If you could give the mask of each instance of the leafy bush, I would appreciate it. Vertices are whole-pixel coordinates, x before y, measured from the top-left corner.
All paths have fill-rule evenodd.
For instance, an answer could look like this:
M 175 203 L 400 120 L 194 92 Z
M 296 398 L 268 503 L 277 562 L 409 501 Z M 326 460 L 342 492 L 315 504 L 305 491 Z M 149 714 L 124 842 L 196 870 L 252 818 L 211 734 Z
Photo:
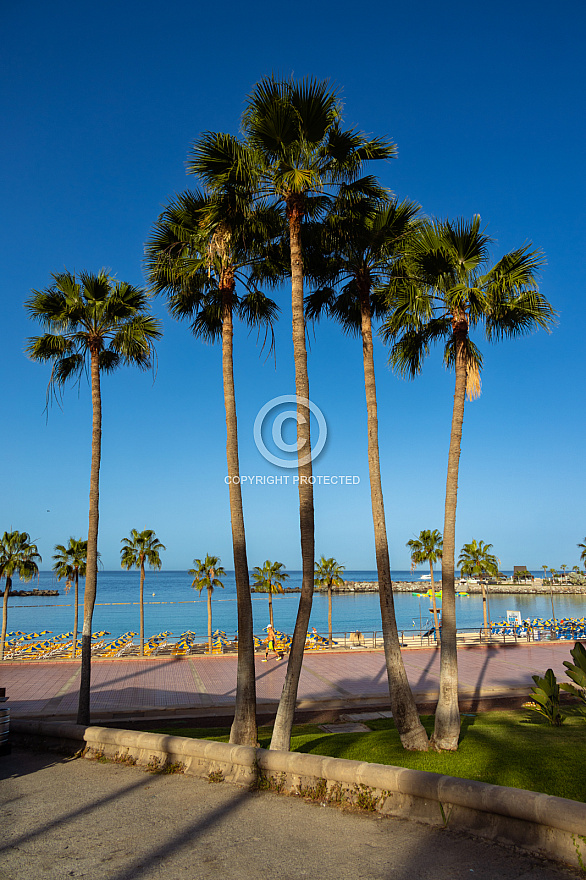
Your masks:
M 533 687 L 531 697 L 533 702 L 526 705 L 533 711 L 537 712 L 547 719 L 550 724 L 556 726 L 560 726 L 567 717 L 560 711 L 560 687 L 557 682 L 556 677 L 551 667 L 546 672 L 543 678 L 538 675 L 532 675 L 535 686 Z
M 586 650 L 580 642 L 576 642 L 575 646 L 570 652 L 574 662 L 564 661 L 564 665 L 568 676 L 575 684 L 561 683 L 560 688 L 578 698 L 586 706 Z

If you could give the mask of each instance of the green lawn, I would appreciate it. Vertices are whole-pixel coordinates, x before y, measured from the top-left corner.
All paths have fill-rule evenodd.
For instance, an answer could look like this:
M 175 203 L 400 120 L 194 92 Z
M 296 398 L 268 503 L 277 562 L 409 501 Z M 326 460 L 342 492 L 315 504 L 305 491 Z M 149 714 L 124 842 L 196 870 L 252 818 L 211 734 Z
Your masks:
M 299 725 L 293 728 L 291 748 L 295 751 L 406 767 L 535 791 L 586 802 L 586 722 L 583 717 L 569 716 L 561 728 L 552 727 L 527 710 L 462 715 L 462 730 L 458 752 L 452 753 L 418 753 L 403 751 L 393 722 L 383 719 L 366 722 L 371 732 L 329 734 L 314 725 Z M 229 729 L 167 728 L 153 732 L 223 741 L 228 741 Z M 259 730 L 259 742 L 262 747 L 269 748 L 271 728 L 262 726 Z M 422 719 L 429 733 L 433 728 L 433 717 L 429 716 Z

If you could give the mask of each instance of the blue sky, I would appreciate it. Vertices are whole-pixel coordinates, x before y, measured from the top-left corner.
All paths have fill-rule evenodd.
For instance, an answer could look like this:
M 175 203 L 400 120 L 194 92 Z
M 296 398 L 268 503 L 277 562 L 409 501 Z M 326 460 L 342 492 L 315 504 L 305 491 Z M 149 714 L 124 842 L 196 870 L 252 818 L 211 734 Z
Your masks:
M 586 530 L 583 509 L 583 262 L 585 230 L 584 5 L 498 1 L 484 7 L 462 2 L 403 4 L 376 1 L 363 8 L 332 2 L 283 6 L 261 2 L 216 6 L 178 0 L 167 8 L 151 1 L 95 4 L 33 2 L 4 9 L 1 96 L 3 131 L 1 146 L 3 271 L 1 300 L 3 317 L 0 530 L 15 528 L 31 532 L 48 568 L 54 544 L 87 531 L 91 413 L 88 385 L 67 389 L 60 404 L 44 414 L 48 370 L 23 356 L 26 338 L 38 332 L 21 307 L 32 291 L 49 285 L 51 272 L 109 269 L 119 278 L 141 286 L 144 242 L 165 200 L 195 182 L 184 174 L 189 145 L 204 129 L 237 132 L 246 96 L 260 78 L 272 72 L 331 79 L 342 90 L 346 124 L 395 140 L 399 158 L 376 169 L 382 181 L 400 196 L 419 201 L 428 216 L 480 216 L 495 240 L 493 258 L 530 241 L 546 253 L 541 288 L 560 315 L 556 331 L 490 347 L 484 344 L 483 394 L 466 408 L 461 462 L 457 530 L 458 546 L 474 538 L 491 542 L 503 568 L 575 565 Z M 133 528 L 154 528 L 167 547 L 165 568 L 183 569 L 208 551 L 232 567 L 219 347 L 204 346 L 166 315 L 163 302 L 154 303 L 165 324 L 156 377 L 126 369 L 104 379 L 100 546 L 105 568 L 118 568 L 120 540 Z M 415 382 L 400 381 L 389 372 L 380 340 L 376 355 L 383 482 L 393 569 L 408 568 L 406 541 L 424 528 L 441 528 L 454 378 L 435 355 Z M 312 336 L 309 362 L 311 397 L 327 418 L 328 440 L 314 473 L 358 475 L 358 485 L 316 487 L 316 554 L 334 556 L 348 568 L 375 568 L 366 456 L 365 409 L 360 344 L 321 324 Z M 279 474 L 257 453 L 252 430 L 257 411 L 272 397 L 294 392 L 290 327 L 290 290 L 278 291 L 282 314 L 276 333 L 276 362 L 260 354 L 255 337 L 237 327 L 235 353 L 242 473 Z M 297 499 L 293 485 L 245 487 L 244 497 L 250 567 L 276 558 L 292 569 L 300 568 Z

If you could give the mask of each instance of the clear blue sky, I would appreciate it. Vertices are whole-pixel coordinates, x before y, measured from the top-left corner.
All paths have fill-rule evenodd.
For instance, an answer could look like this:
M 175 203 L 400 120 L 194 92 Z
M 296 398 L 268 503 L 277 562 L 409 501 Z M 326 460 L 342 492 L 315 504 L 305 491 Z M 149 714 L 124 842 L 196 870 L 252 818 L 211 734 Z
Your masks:
M 584 5 L 574 0 L 559 6 L 544 2 L 375 2 L 361 6 L 333 2 L 201 4 L 179 0 L 167 7 L 149 0 L 94 4 L 34 1 L 4 8 L 1 91 L 2 133 L 2 385 L 0 530 L 16 528 L 32 533 L 49 568 L 54 543 L 87 533 L 91 412 L 88 384 L 66 390 L 61 404 L 44 413 L 48 370 L 23 356 L 26 338 L 38 332 L 21 307 L 31 290 L 48 286 L 51 272 L 109 269 L 121 279 L 141 285 L 143 245 L 163 203 L 174 193 L 194 184 L 184 173 L 189 145 L 204 129 L 237 132 L 245 98 L 257 80 L 271 72 L 330 79 L 342 89 L 346 123 L 397 142 L 399 158 L 378 168 L 381 179 L 399 195 L 419 201 L 429 216 L 481 216 L 495 240 L 494 257 L 530 241 L 547 255 L 541 288 L 561 315 L 556 331 L 484 349 L 483 395 L 466 408 L 460 476 L 457 545 L 475 538 L 491 542 L 503 568 L 578 563 L 577 543 L 585 539 L 583 377 L 585 212 Z M 99 545 L 106 569 L 118 568 L 120 540 L 132 528 L 154 528 L 167 547 L 165 568 L 187 569 L 195 556 L 213 552 L 232 568 L 219 348 L 197 342 L 156 303 L 166 330 L 158 349 L 157 376 L 124 369 L 103 381 L 104 422 Z M 377 350 L 381 459 L 393 569 L 409 567 L 405 542 L 424 528 L 441 528 L 453 384 L 437 356 L 429 360 L 420 379 L 408 384 L 390 374 L 380 340 Z M 375 568 L 366 457 L 365 410 L 360 344 L 331 327 L 317 326 L 309 360 L 311 397 L 326 415 L 330 436 L 315 473 L 360 475 L 360 485 L 316 488 L 316 554 L 334 556 L 348 568 Z M 282 288 L 276 363 L 259 355 L 256 339 L 239 327 L 235 343 L 237 395 L 243 474 L 277 474 L 259 455 L 251 435 L 255 416 L 267 399 L 294 391 L 290 334 L 290 290 Z M 291 486 L 255 486 L 244 491 L 250 567 L 270 558 L 300 569 L 296 489 Z

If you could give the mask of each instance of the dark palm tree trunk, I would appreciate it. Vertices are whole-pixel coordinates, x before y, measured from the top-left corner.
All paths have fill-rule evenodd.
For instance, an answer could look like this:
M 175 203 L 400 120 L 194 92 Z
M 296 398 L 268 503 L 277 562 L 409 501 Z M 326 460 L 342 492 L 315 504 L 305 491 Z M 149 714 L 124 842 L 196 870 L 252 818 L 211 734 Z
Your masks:
M 239 463 L 238 440 L 233 365 L 233 318 L 232 309 L 234 281 L 232 272 L 224 281 L 223 298 L 222 355 L 224 397 L 227 435 L 226 451 L 229 482 L 229 492 L 234 564 L 237 596 L 238 632 L 238 652 L 235 712 L 230 735 L 230 743 L 256 746 L 257 738 L 255 672 L 252 604 L 249 578 L 241 488 L 239 478 Z
M 208 644 L 209 654 L 212 655 L 212 591 L 208 586 L 207 593 L 207 601 L 208 623 Z
M 467 322 L 465 316 L 453 321 L 456 345 L 455 388 L 447 473 L 443 545 L 442 576 L 442 627 L 440 669 L 440 693 L 436 710 L 434 731 L 432 742 L 436 749 L 457 750 L 460 730 L 460 720 L 458 698 L 458 681 L 455 590 L 455 532 L 459 463 L 466 390 L 467 368 L 465 349 Z
M 292 297 L 292 334 L 293 338 L 297 408 L 301 421 L 297 426 L 301 553 L 302 557 L 302 585 L 298 610 L 285 679 L 273 730 L 270 749 L 289 751 L 300 675 L 313 598 L 315 548 L 314 543 L 314 520 L 310 428 L 310 410 L 302 400 L 309 400 L 309 383 L 308 379 L 303 294 L 303 269 L 300 236 L 303 204 L 301 197 L 288 200 L 287 213 L 289 224 L 291 261 Z M 308 459 L 305 463 L 300 463 L 304 457 Z
M 434 620 L 434 625 L 436 636 L 436 642 L 439 646 L 440 640 L 440 632 L 439 628 L 437 606 L 435 592 L 434 574 L 433 567 L 433 562 L 430 561 L 431 589 L 432 604 Z
M 273 608 L 272 603 L 272 593 L 271 584 L 269 584 L 269 593 L 268 597 L 269 603 L 269 614 L 270 624 L 273 628 L 274 630 Z
M 144 559 L 140 558 L 140 595 L 139 599 L 140 607 L 140 655 L 144 657 L 144 588 L 145 572 Z
M 333 645 L 332 622 L 332 585 L 330 581 L 328 584 L 328 621 L 329 643 L 329 647 L 331 650 Z
M 3 610 L 2 625 L 0 637 L 0 661 L 4 660 L 5 641 L 6 637 L 7 625 L 8 599 L 12 581 L 11 577 L 7 575 L 6 578 L 6 583 L 3 600 Z
M 77 723 L 86 726 L 90 724 L 91 643 L 92 618 L 96 599 L 97 585 L 97 578 L 99 503 L 99 476 L 101 456 L 101 435 L 102 427 L 99 361 L 99 348 L 93 344 L 90 348 L 91 361 L 90 365 L 92 398 L 92 444 L 89 503 L 89 520 L 87 554 L 87 564 L 84 594 L 84 616 L 82 632 L 82 644 L 81 671 Z
M 421 723 L 405 670 L 401 652 L 395 614 L 380 469 L 376 388 L 375 381 L 369 288 L 361 290 L 361 323 L 365 387 L 367 411 L 368 454 L 371 495 L 383 637 L 391 706 L 394 721 L 397 727 L 403 747 L 410 750 L 428 750 L 428 737 Z
M 73 635 L 73 645 L 72 658 L 75 658 L 77 649 L 78 623 L 78 614 L 79 592 L 79 572 L 76 567 L 75 574 L 75 597 Z
M 486 590 L 483 582 L 481 585 L 483 608 L 483 621 L 485 636 L 488 637 L 488 622 L 487 603 L 487 599 Z

